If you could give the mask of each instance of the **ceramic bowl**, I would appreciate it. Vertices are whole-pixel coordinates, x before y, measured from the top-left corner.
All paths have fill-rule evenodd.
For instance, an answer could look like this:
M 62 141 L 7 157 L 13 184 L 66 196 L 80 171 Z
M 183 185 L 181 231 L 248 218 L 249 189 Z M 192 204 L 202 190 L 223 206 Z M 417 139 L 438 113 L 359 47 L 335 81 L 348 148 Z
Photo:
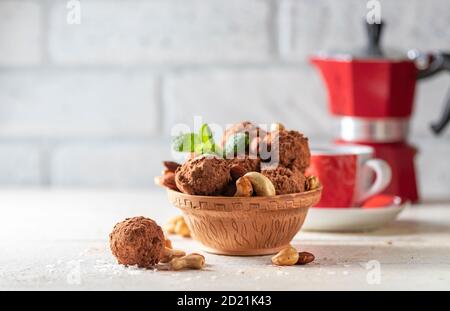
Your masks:
M 301 193 L 264 197 L 233 197 L 199 196 L 186 194 L 168 189 L 168 196 L 171 203 L 181 210 L 195 240 L 202 243 L 206 251 L 217 254 L 243 256 L 262 255 L 272 254 L 277 252 L 288 245 L 302 226 L 306 217 L 309 208 L 320 200 L 322 188 Z

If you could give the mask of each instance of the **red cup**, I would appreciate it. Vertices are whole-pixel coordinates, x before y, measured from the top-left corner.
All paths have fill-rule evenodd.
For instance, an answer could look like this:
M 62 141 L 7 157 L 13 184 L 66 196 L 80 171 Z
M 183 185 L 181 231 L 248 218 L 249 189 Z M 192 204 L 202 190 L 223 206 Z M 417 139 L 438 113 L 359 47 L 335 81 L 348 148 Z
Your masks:
M 391 180 L 391 170 L 388 164 L 383 160 L 373 158 L 374 151 L 373 148 L 366 146 L 353 145 L 337 146 L 332 145 L 327 147 L 315 148 L 311 149 L 311 164 L 307 171 L 307 175 L 313 175 L 318 177 L 323 187 L 322 197 L 319 203 L 314 207 L 339 207 L 346 208 L 359 206 L 369 198 L 383 191 L 389 184 Z

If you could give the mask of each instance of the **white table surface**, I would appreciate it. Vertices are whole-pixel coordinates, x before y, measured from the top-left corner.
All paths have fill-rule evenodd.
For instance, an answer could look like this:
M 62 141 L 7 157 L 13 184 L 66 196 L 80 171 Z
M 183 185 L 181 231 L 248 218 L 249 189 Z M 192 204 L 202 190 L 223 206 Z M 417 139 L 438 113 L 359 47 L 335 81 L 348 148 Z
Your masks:
M 370 233 L 348 234 L 335 234 L 300 232 L 292 242 L 299 250 L 312 252 L 316 257 L 316 262 L 305 266 L 277 267 L 271 265 L 270 256 L 256 257 L 232 257 L 212 255 L 201 251 L 201 245 L 190 239 L 171 237 L 175 248 L 204 253 L 208 266 L 204 271 L 185 271 L 181 272 L 146 270 L 119 266 L 109 251 L 108 235 L 115 223 L 127 217 L 142 215 L 152 218 L 163 225 L 169 217 L 179 212 L 168 203 L 163 190 L 134 191 L 52 190 L 0 190 L 0 289 L 35 289 L 92 290 L 96 289 L 135 290 L 367 290 L 450 289 L 450 202 L 433 201 L 409 208 L 402 213 L 397 221 L 383 229 Z M 375 263 L 380 262 L 379 275 Z M 374 264 L 367 269 L 367 262 Z

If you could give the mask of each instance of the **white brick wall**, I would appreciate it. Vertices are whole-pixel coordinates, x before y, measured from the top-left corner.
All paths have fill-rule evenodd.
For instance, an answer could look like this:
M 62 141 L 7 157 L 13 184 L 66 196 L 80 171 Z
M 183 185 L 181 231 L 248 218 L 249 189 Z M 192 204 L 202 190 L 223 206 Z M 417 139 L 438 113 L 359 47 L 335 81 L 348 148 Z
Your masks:
M 333 134 L 332 122 L 327 112 L 325 88 L 318 74 L 307 62 L 308 55 L 319 49 L 349 50 L 361 47 L 365 41 L 362 23 L 366 10 L 366 0 L 127 0 L 81 0 L 81 25 L 66 24 L 67 0 L 0 0 L 0 185 L 104 186 L 149 186 L 160 169 L 160 161 L 169 157 L 169 134 L 171 126 L 178 122 L 193 123 L 193 115 L 200 115 L 208 122 L 227 123 L 243 119 L 265 122 L 276 120 L 303 131 L 314 141 L 330 140 Z M 383 16 L 387 24 L 383 42 L 385 46 L 406 50 L 410 48 L 450 50 L 450 2 L 446 0 L 381 0 Z M 421 174 L 422 192 L 426 195 L 440 196 L 447 195 L 450 169 L 446 164 L 450 153 L 450 128 L 442 137 L 434 138 L 429 130 L 430 122 L 436 120 L 442 108 L 442 100 L 450 85 L 450 75 L 444 74 L 419 84 L 411 139 L 421 147 L 418 162 Z
M 4 66 L 17 65 L 33 65 L 39 63 L 42 58 L 42 40 L 43 35 L 42 30 L 42 10 L 38 3 L 31 1 L 17 1 L 9 0 L 7 1 L 0 1 L 0 65 Z
M 337 1 L 325 0 L 314 1 L 306 0 L 282 0 L 279 17 L 281 30 L 280 45 L 282 55 L 288 59 L 302 61 L 310 55 L 311 51 L 323 50 L 348 51 L 354 51 L 365 46 L 365 30 L 363 24 L 367 10 L 365 0 L 341 0 Z M 400 52 L 413 48 L 420 48 L 425 50 L 440 49 L 450 49 L 450 2 L 446 0 L 429 0 L 425 1 L 415 0 L 380 0 L 382 15 L 386 23 L 382 39 L 382 44 L 393 52 Z
M 0 122 L 0 137 L 57 137 L 126 136 L 141 135 L 149 136 L 157 132 L 158 118 L 158 109 L 156 102 L 155 78 L 148 73 L 95 71 L 57 71 L 21 72 L 7 71 L 0 74 L 0 85 L 1 107 Z
M 228 70 L 216 70 L 181 73 L 168 77 L 163 92 L 167 110 L 166 117 L 168 126 L 180 122 L 192 124 L 194 116 L 199 115 L 207 122 L 212 122 L 220 124 L 229 124 L 241 120 L 252 120 L 258 123 L 282 122 L 287 126 L 304 130 L 307 135 L 314 137 L 325 137 L 331 134 L 331 129 L 322 125 L 329 123 L 330 117 L 325 112 L 325 95 L 320 91 L 321 83 L 318 76 L 310 68 L 265 68 L 263 69 Z
M 55 148 L 51 169 L 51 183 L 64 186 L 112 186 L 116 187 L 125 186 L 150 187 L 154 186 L 153 177 L 161 174 L 161 161 L 171 158 L 170 146 L 161 142 L 139 141 L 117 142 L 100 142 L 96 141 L 86 143 L 85 142 L 64 144 Z
M 268 29 L 270 16 L 268 2 L 264 0 L 165 0 L 143 1 L 92 1 L 82 2 L 82 25 L 67 25 L 66 20 L 66 11 L 64 1 L 52 7 L 50 19 L 49 47 L 51 57 L 57 62 L 63 64 L 77 64 L 81 63 L 98 64 L 178 63 L 237 62 L 257 62 L 269 59 L 270 41 Z

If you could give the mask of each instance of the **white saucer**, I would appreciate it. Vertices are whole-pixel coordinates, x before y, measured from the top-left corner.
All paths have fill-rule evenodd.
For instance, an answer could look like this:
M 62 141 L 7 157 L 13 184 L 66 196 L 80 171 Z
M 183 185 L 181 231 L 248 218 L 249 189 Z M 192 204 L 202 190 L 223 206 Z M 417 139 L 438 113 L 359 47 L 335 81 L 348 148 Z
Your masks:
M 400 212 L 404 209 L 407 204 L 404 203 L 400 204 L 395 204 L 386 207 L 372 208 L 310 208 L 304 224 L 303 223 L 302 230 L 308 231 L 345 232 L 368 231 L 378 229 L 396 219 Z

